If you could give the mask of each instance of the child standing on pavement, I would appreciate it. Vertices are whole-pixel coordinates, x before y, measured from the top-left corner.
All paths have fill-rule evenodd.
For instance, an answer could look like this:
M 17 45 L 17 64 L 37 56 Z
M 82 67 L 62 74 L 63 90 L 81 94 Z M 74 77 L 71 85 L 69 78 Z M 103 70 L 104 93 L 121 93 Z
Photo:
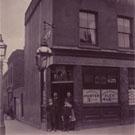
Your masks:
M 71 111 L 72 109 L 72 105 L 66 100 L 68 99 L 65 99 L 64 104 L 62 111 L 62 116 L 63 126 L 63 130 L 66 131 L 70 130 L 70 121 L 72 113 Z

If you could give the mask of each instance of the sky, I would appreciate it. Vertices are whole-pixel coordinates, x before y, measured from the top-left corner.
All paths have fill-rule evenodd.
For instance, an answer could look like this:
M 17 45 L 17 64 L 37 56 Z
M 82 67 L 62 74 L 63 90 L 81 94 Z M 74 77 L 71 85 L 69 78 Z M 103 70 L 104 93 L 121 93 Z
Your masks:
M 6 57 L 8 58 L 12 52 L 13 51 L 16 49 L 21 48 L 21 50 L 24 46 L 24 40 L 25 42 L 24 35 L 25 28 L 24 25 L 24 18 L 26 10 L 28 7 L 31 0 L 0 0 L 1 2 L 1 18 L 0 16 L 1 22 L 1 29 L 0 33 L 2 34 L 3 38 L 5 44 L 7 44 L 7 53 Z
M 0 35 L 1 33 L 5 44 L 7 44 L 6 61 L 13 51 L 17 49 L 23 49 L 24 47 L 25 40 L 24 31 L 25 33 L 24 21 L 25 13 L 31 1 L 32 0 L 0 0 Z M 7 66 L 8 65 L 4 64 L 4 73 L 7 69 Z

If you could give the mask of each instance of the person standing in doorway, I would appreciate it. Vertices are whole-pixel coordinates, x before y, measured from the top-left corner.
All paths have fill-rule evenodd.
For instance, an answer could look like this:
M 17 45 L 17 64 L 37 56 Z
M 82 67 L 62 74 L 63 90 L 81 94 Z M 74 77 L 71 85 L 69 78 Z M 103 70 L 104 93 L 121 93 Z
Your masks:
M 69 103 L 73 106 L 73 96 L 72 98 L 71 92 L 67 92 L 66 94 L 66 98 Z
M 72 108 L 71 109 L 71 114 L 70 125 L 69 129 L 72 130 L 74 130 L 75 124 L 76 119 L 74 109 L 73 98 L 71 92 L 68 91 L 66 95 L 67 102 L 71 104 Z
M 56 132 L 56 129 L 59 129 L 60 115 L 59 111 L 60 111 L 59 107 L 60 108 L 59 104 L 58 93 L 56 92 L 53 93 L 53 97 L 54 111 L 54 128 Z
M 71 113 L 72 107 L 72 105 L 67 101 L 69 100 L 65 99 L 63 108 L 62 109 L 62 116 L 61 116 L 63 123 L 63 130 L 65 131 L 69 131 L 70 129 L 70 123 L 72 112 Z

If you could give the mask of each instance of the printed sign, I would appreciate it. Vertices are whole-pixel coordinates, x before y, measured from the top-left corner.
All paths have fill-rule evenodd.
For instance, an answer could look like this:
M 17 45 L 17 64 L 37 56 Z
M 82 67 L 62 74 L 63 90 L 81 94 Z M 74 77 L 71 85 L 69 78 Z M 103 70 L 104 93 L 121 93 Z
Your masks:
M 118 90 L 116 89 L 109 89 L 105 90 L 102 90 L 102 103 L 118 103 Z
M 129 105 L 135 105 L 135 89 L 131 88 L 133 89 L 128 90 L 129 100 Z
M 83 102 L 84 104 L 88 104 L 91 103 L 89 104 L 96 103 L 100 103 L 100 90 L 96 89 L 92 90 L 93 89 L 84 89 L 83 92 Z

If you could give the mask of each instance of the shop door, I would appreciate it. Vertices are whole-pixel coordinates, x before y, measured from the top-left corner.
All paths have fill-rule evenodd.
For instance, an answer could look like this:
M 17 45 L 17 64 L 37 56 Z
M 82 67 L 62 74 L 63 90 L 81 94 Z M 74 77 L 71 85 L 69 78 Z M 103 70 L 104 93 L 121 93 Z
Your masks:
M 52 91 L 51 95 L 53 96 L 53 93 L 56 92 L 58 93 L 58 96 L 60 103 L 61 108 L 64 104 L 64 101 L 66 97 L 67 92 L 70 92 L 72 96 L 72 99 L 74 97 L 73 94 L 73 84 L 71 83 L 65 84 L 61 83 L 63 84 L 53 84 L 52 87 Z
M 73 84 L 71 83 L 63 84 L 65 83 L 62 83 L 58 84 L 52 84 L 52 90 L 51 94 L 53 98 L 53 94 L 55 91 L 58 95 L 59 105 L 59 114 L 58 118 L 59 116 L 58 120 L 59 120 L 57 123 L 57 128 L 61 130 L 62 130 L 62 126 L 63 128 L 62 123 L 61 116 L 63 105 L 64 107 L 64 101 L 66 97 L 67 92 L 70 92 L 72 96 L 72 99 L 74 97 L 73 94 Z

